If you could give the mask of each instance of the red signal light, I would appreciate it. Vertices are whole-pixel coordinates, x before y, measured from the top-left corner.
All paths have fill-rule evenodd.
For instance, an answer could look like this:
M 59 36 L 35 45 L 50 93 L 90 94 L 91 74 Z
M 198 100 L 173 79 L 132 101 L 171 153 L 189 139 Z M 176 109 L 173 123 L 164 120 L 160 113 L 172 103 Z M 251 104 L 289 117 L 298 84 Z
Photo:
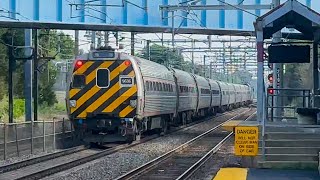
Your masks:
M 129 66 L 131 64 L 130 60 L 127 60 L 123 63 L 127 66 Z
M 273 94 L 273 89 L 269 89 L 269 93 L 272 94 Z
M 79 60 L 77 60 L 76 63 L 77 68 L 81 67 L 83 64 L 83 62 Z
M 269 86 L 267 92 L 268 90 L 268 94 L 273 94 L 274 92 L 274 90 L 272 86 Z

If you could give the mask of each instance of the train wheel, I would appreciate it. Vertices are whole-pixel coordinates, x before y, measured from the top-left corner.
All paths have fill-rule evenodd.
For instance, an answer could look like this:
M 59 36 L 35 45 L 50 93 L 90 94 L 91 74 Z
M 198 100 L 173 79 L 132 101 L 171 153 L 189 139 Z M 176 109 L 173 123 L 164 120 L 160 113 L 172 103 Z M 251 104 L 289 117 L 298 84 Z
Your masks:
M 163 134 L 167 134 L 168 130 L 168 120 L 166 119 L 163 120 L 162 130 Z
M 187 121 L 188 123 L 192 122 L 192 112 L 190 110 L 187 114 Z
M 185 112 L 182 112 L 182 121 L 183 125 L 186 125 L 187 123 L 187 116 Z

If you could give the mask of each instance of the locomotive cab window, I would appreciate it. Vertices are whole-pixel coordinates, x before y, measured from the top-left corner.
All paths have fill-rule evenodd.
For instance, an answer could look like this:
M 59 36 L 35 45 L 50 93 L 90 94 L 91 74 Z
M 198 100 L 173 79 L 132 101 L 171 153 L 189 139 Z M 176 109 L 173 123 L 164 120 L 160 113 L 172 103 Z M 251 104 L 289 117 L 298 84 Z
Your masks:
M 109 76 L 110 72 L 108 69 L 98 69 L 97 72 L 97 78 L 96 82 L 98 87 L 106 88 L 109 87 L 110 80 Z
M 72 87 L 75 88 L 79 88 L 79 89 L 84 87 L 85 85 L 85 75 L 74 75 L 73 78 L 72 83 Z

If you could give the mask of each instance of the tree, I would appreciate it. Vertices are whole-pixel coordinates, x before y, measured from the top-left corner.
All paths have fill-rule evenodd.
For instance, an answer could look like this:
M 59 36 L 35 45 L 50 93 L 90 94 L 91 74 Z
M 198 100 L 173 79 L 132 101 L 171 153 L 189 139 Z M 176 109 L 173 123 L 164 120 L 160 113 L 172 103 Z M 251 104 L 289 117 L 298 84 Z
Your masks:
M 61 32 L 57 32 L 56 30 L 41 30 L 39 33 L 39 40 L 40 52 L 39 57 L 51 57 L 57 55 L 56 59 L 60 60 L 61 59 L 69 59 L 74 57 L 74 43 L 72 39 L 68 36 Z M 46 60 L 41 60 L 39 63 L 42 68 L 38 69 L 41 71 L 40 77 L 39 92 L 39 102 L 40 104 L 52 106 L 53 104 L 57 103 L 57 99 L 55 94 L 53 90 L 53 87 L 55 83 L 57 75 L 57 70 L 54 65 Z
M 58 51 L 57 59 L 69 59 L 73 57 L 74 45 L 74 41 L 68 36 L 63 33 L 59 32 L 55 30 L 39 30 L 39 54 L 37 54 L 41 57 L 54 56 Z M 7 94 L 8 82 L 8 54 L 7 50 L 8 45 L 13 44 L 13 46 L 24 46 L 24 29 L 18 29 L 11 30 L 3 28 L 0 31 L 0 74 L 0 100 Z M 40 60 L 39 65 L 41 66 L 39 76 L 39 103 L 42 104 L 52 105 L 56 102 L 56 98 L 54 93 L 52 89 L 56 76 L 57 72 L 54 66 L 46 60 Z M 17 60 L 14 75 L 14 98 L 24 98 L 24 62 Z M 17 52 L 18 56 L 24 57 L 24 52 L 21 50 Z
M 245 70 L 239 70 L 235 71 L 232 75 L 236 80 L 237 82 L 234 83 L 246 84 L 250 84 L 252 80 L 252 76 L 254 76 L 249 72 Z
M 168 66 L 170 65 L 171 67 L 184 70 L 186 68 L 188 68 L 188 63 L 185 62 L 183 57 L 181 54 L 180 55 L 176 49 L 174 49 L 162 46 L 155 44 L 154 44 L 150 46 L 150 60 L 166 66 Z M 149 59 L 148 55 L 148 51 L 147 48 L 144 48 L 142 52 L 143 53 L 136 55 L 138 56 L 145 59 Z

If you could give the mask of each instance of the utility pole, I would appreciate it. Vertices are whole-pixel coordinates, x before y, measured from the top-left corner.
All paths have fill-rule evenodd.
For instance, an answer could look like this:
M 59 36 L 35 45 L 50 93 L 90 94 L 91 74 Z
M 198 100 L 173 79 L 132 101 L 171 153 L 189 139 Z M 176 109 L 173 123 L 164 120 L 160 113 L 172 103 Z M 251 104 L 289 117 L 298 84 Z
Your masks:
M 210 74 L 209 76 L 211 80 L 212 78 L 212 63 L 214 62 L 210 62 L 210 71 L 209 69 Z
M 174 21 L 174 11 L 172 11 L 172 46 L 174 49 L 174 43 L 175 45 L 174 38 L 175 34 Z
M 32 76 L 32 61 L 30 60 L 26 60 L 24 64 L 24 87 L 25 105 L 25 120 L 28 121 L 32 121 Z M 25 29 L 25 46 L 31 48 L 26 48 L 25 51 L 25 56 L 27 57 L 32 55 L 32 49 L 31 51 L 32 41 L 32 30 L 30 29 Z
M 105 46 L 108 46 L 109 44 L 109 32 L 107 31 L 105 31 L 104 36 L 104 42 Z
M 95 49 L 96 45 L 96 32 L 94 31 L 92 31 L 91 36 L 91 49 Z
M 33 92 L 34 110 L 34 121 L 37 121 L 38 119 L 38 30 L 36 29 L 34 29 L 34 54 L 33 65 L 34 79 Z
M 116 45 L 118 48 L 119 42 L 119 33 L 117 32 L 115 32 L 114 36 L 116 40 Z
M 195 41 L 196 40 L 192 39 L 192 58 L 191 56 L 192 62 L 192 71 L 193 75 L 195 72 L 194 69 L 195 71 L 194 60 L 194 50 L 193 52 L 195 45 Z
M 226 74 L 226 66 L 225 51 L 225 42 L 223 42 L 223 60 L 222 58 L 223 62 L 223 73 L 224 77 L 227 77 L 227 82 L 228 80 L 228 74 Z
M 79 55 L 79 30 L 75 30 L 75 46 L 74 53 L 75 57 Z
M 204 60 L 203 69 L 203 74 L 205 78 L 206 76 L 206 55 L 204 55 L 203 62 Z
M 9 76 L 8 85 L 9 103 L 9 123 L 13 123 L 13 73 L 15 64 L 15 60 L 13 56 L 13 34 L 11 34 L 11 44 L 12 45 L 8 46 L 9 64 Z
M 147 46 L 146 44 L 147 48 L 146 51 L 147 49 L 147 57 L 149 61 L 150 59 L 150 40 L 147 40 Z
M 134 32 L 131 32 L 131 55 L 134 56 L 135 47 L 134 46 L 135 41 Z
M 97 47 L 101 47 L 102 41 L 102 35 L 100 31 L 98 31 L 99 33 L 98 32 L 97 43 Z

